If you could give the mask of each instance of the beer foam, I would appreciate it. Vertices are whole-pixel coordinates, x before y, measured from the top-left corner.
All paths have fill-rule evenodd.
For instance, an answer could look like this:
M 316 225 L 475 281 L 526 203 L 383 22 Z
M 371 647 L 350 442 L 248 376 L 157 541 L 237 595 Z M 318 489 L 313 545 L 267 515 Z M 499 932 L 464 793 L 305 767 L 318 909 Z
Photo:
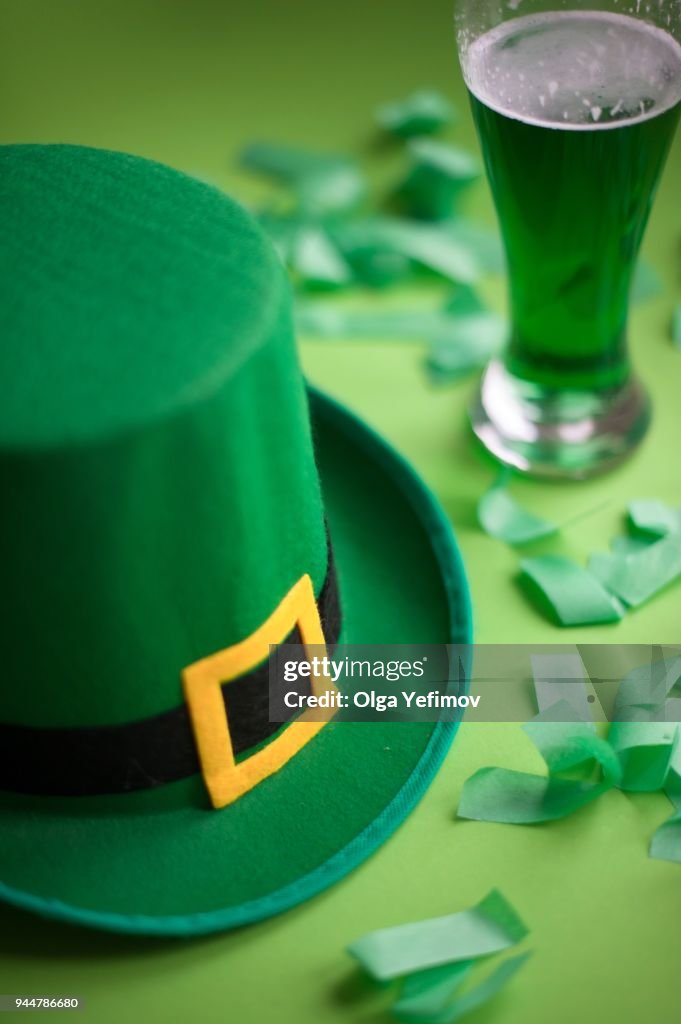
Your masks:
M 565 11 L 517 17 L 503 23 L 472 42 L 464 56 L 464 77 L 471 92 L 484 104 L 505 115 L 528 123 L 574 130 L 613 128 L 649 119 L 676 105 L 681 99 L 681 45 L 667 32 L 642 20 L 625 15 L 599 11 Z

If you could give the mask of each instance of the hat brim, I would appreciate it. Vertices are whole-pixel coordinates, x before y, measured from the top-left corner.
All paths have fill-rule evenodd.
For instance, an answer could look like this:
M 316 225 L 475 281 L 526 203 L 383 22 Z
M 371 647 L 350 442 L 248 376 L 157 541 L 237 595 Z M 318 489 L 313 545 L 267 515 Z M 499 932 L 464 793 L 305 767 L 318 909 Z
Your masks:
M 118 797 L 104 807 L 92 798 L 46 799 L 0 794 L 0 898 L 16 906 L 53 918 L 119 932 L 164 935 L 202 934 L 248 924 L 289 909 L 333 884 L 370 855 L 412 810 L 438 768 L 454 736 L 459 720 L 426 723 L 330 722 L 290 763 L 228 808 L 218 811 L 201 810 L 186 799 L 202 781 L 197 777 L 174 784 L 158 789 Z M 404 460 L 360 420 L 332 400 L 310 388 L 313 432 L 343 601 L 345 643 L 470 643 L 471 635 L 470 599 L 462 564 L 450 526 L 434 497 Z

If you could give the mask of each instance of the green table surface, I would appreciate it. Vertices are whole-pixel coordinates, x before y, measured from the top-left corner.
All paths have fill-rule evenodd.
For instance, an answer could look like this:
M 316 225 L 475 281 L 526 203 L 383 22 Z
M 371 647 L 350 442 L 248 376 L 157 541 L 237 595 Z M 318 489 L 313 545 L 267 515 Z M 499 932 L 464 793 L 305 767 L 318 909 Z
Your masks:
M 509 1024 L 662 1021 L 678 1017 L 678 971 L 681 953 L 681 867 L 647 858 L 650 834 L 670 811 L 662 796 L 629 797 L 614 791 L 573 819 L 540 829 L 454 821 L 462 781 L 479 767 L 493 763 L 535 770 L 541 763 L 518 725 L 464 724 L 441 771 L 414 815 L 372 859 L 335 888 L 285 916 L 236 933 L 188 942 L 135 940 L 72 929 L 0 909 L 0 992 L 81 996 L 87 1004 L 79 1019 L 106 1024 L 116 1021 L 280 1021 L 314 1024 L 383 1020 L 388 994 L 364 984 L 343 951 L 348 942 L 373 928 L 451 912 L 473 904 L 494 885 L 502 889 L 530 925 L 533 958 L 502 995 L 470 1020 Z M 372 107 L 422 85 L 438 87 L 459 103 L 459 141 L 476 145 L 456 61 L 450 0 L 321 3 L 310 0 L 253 0 L 240 4 L 210 0 L 0 0 L 0 142 L 63 141 L 122 149 L 158 159 L 209 179 L 251 203 L 265 195 L 264 189 L 234 169 L 233 154 L 244 141 L 266 138 L 346 151 L 367 142 Z M 681 587 L 669 591 L 614 627 L 558 630 L 527 606 L 517 584 L 518 554 L 484 535 L 475 523 L 476 499 L 492 478 L 493 466 L 475 448 L 466 429 L 465 412 L 474 381 L 432 392 L 423 380 L 419 346 L 333 341 L 301 345 L 307 374 L 361 413 L 410 457 L 439 495 L 457 530 L 472 588 L 478 642 L 678 642 Z M 665 295 L 635 309 L 631 324 L 634 355 L 655 400 L 655 426 L 635 459 L 606 478 L 575 486 L 518 481 L 514 493 L 534 511 L 564 521 L 587 508 L 599 508 L 545 548 L 582 560 L 617 531 L 628 499 L 653 495 L 681 505 L 679 464 L 681 357 L 666 336 L 681 277 L 681 140 L 678 136 L 653 213 L 644 251 L 664 279 Z M 494 213 L 483 183 L 470 195 L 469 212 L 491 225 Z M 503 309 L 503 281 L 484 283 L 491 302 Z

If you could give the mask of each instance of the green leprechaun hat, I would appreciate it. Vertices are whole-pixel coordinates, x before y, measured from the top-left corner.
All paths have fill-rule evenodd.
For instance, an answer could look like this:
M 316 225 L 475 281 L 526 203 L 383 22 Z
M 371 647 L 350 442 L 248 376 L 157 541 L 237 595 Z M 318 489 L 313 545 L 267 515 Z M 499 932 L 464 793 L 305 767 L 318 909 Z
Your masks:
M 268 722 L 267 696 L 270 644 L 467 643 L 470 629 L 467 587 L 449 525 L 434 500 L 407 465 L 361 422 L 329 399 L 306 389 L 296 359 L 286 274 L 252 218 L 217 190 L 163 166 L 122 154 L 76 146 L 0 146 L 0 566 L 0 898 L 44 915 L 123 932 L 190 935 L 244 924 L 286 910 L 337 880 L 374 850 L 410 811 L 444 756 L 457 723 Z

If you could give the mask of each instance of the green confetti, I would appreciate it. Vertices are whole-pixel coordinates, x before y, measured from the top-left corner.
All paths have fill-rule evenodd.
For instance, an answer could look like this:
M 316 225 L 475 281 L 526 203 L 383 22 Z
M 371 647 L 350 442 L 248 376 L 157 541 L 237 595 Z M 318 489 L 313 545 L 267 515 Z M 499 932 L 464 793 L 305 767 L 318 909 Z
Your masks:
M 336 240 L 342 252 L 359 248 L 372 248 L 387 252 L 395 252 L 449 280 L 459 283 L 472 284 L 481 276 L 480 261 L 470 247 L 460 241 L 451 233 L 433 225 L 396 218 L 368 217 L 339 224 L 336 230 Z
M 623 772 L 621 789 L 634 792 L 656 792 L 664 788 L 681 797 L 681 753 L 681 729 L 670 713 L 670 707 L 675 702 L 668 699 L 681 679 L 681 656 L 667 658 L 653 648 L 650 663 L 638 667 L 627 674 L 621 683 L 616 697 L 611 728 L 608 739 L 619 759 Z
M 637 722 L 613 722 L 608 737 L 608 741 L 617 755 L 623 772 L 620 788 L 626 791 L 637 792 L 658 792 L 664 787 L 679 738 L 679 727 L 676 723 L 635 721 Z
M 577 769 L 585 769 L 590 772 L 594 764 L 602 768 L 604 781 L 609 786 L 620 784 L 621 770 L 617 759 L 608 743 L 599 736 L 593 722 L 541 721 L 536 719 L 526 724 L 523 728 L 538 749 L 546 763 L 550 774 L 554 776 Z
M 433 134 L 448 126 L 454 118 L 454 110 L 446 98 L 436 91 L 420 90 L 415 92 L 402 101 L 385 104 L 376 111 L 376 120 L 381 129 L 400 138 L 408 138 L 413 136 Z
M 614 537 L 610 544 L 611 550 L 613 554 L 627 555 L 640 552 L 650 546 L 654 539 L 653 537 L 645 535 L 622 535 Z
M 415 224 L 408 221 L 396 221 L 387 226 L 388 236 L 397 250 L 417 263 L 443 277 L 459 283 L 468 284 L 476 283 L 481 274 L 481 269 L 475 254 L 452 235 L 441 231 L 432 226 Z
M 613 714 L 613 721 L 651 720 L 652 716 L 664 713 L 667 699 L 681 679 L 681 656 L 675 656 L 668 660 L 661 656 L 653 658 L 651 654 L 651 662 L 635 668 L 625 676 L 621 682 L 616 696 Z
M 568 711 L 568 717 L 561 720 L 592 722 L 597 718 L 601 721 L 605 718 L 580 654 L 532 654 L 531 659 L 535 693 L 540 714 L 545 720 L 558 719 L 562 707 Z
M 681 863 L 681 809 L 676 811 L 672 816 L 657 829 L 653 836 L 650 847 L 650 856 L 658 859 Z
M 506 265 L 505 252 L 498 232 L 461 217 L 441 222 L 438 226 L 440 230 L 472 253 L 482 271 L 491 274 L 500 274 L 504 272 Z
M 319 227 L 305 227 L 300 230 L 295 241 L 291 255 L 291 268 L 298 276 L 299 282 L 311 286 L 340 288 L 350 283 L 352 279 L 352 273 L 348 265 L 336 248 L 327 234 Z
M 459 287 L 454 296 L 446 306 L 441 328 L 432 335 L 430 349 L 426 358 L 426 365 L 431 381 L 436 384 L 448 383 L 486 365 L 489 360 L 502 349 L 506 336 L 506 325 L 503 319 L 491 311 L 486 309 L 473 289 L 465 285 Z
M 525 953 L 504 960 L 498 967 L 482 981 L 459 997 L 454 999 L 441 1012 L 410 1018 L 412 1020 L 417 1020 L 422 1024 L 453 1024 L 489 1002 L 505 987 L 526 962 L 531 954 Z
M 441 221 L 451 217 L 457 197 L 480 176 L 478 161 L 467 151 L 453 145 L 430 139 L 417 139 L 410 142 L 409 149 L 412 165 L 406 177 L 396 189 L 394 197 L 410 216 L 426 220 Z
M 448 314 L 438 310 L 413 308 L 399 308 L 376 310 L 354 309 L 323 303 L 298 303 L 297 326 L 306 335 L 328 338 L 339 337 L 351 339 L 368 339 L 383 338 L 394 341 L 405 341 L 432 340 L 448 329 Z
M 458 811 L 458 817 L 466 819 L 511 824 L 535 824 L 561 819 L 571 815 L 605 792 L 605 787 L 590 783 L 572 780 L 550 778 L 504 768 L 482 768 L 465 782 Z
M 640 258 L 635 271 L 632 285 L 631 296 L 632 303 L 641 303 L 647 301 L 656 297 L 663 292 L 663 287 L 661 279 L 657 271 L 651 264 Z
M 407 279 L 414 275 L 415 265 L 409 256 L 397 251 L 376 228 L 377 218 L 369 217 L 360 219 L 339 221 L 330 227 L 334 241 L 351 267 L 358 281 L 370 287 L 383 288 Z
M 458 182 L 469 183 L 480 176 L 480 166 L 477 159 L 467 150 L 453 144 L 430 139 L 413 139 L 408 146 L 408 152 L 415 164 L 433 169 L 448 179 Z
M 425 359 L 425 365 L 431 383 L 436 386 L 446 385 L 482 368 L 499 349 L 497 342 L 497 326 L 490 320 L 476 324 L 470 323 L 454 326 L 433 343 Z
M 555 524 L 536 516 L 519 505 L 508 493 L 507 488 L 511 474 L 504 468 L 478 503 L 477 513 L 479 522 L 483 530 L 488 534 L 511 545 L 521 545 L 553 535 L 557 532 L 558 528 Z
M 631 526 L 644 533 L 657 537 L 663 537 L 669 533 L 681 531 L 681 510 L 671 508 L 662 502 L 654 499 L 638 499 L 630 503 L 628 507 L 628 516 Z
M 674 311 L 672 321 L 672 341 L 677 348 L 681 349 L 681 304 L 678 304 Z
M 316 338 L 373 339 L 381 338 L 390 341 L 422 341 L 430 345 L 426 359 L 431 378 L 437 383 L 449 382 L 486 364 L 490 357 L 499 351 L 505 338 L 506 328 L 503 319 L 486 309 L 469 286 L 460 286 L 453 300 L 440 310 L 423 308 L 354 309 L 327 303 L 298 302 L 296 312 L 297 328 L 301 334 Z
M 589 570 L 611 593 L 631 607 L 638 607 L 681 576 L 681 532 L 675 532 L 649 545 L 641 551 L 630 554 L 595 554 L 589 562 Z
M 372 288 L 385 288 L 406 280 L 413 273 L 413 265 L 411 260 L 400 253 L 382 250 L 376 247 L 360 247 L 351 250 L 347 248 L 343 254 L 350 266 L 354 275 L 358 282 Z
M 517 824 L 533 824 L 566 817 L 614 786 L 625 792 L 665 792 L 675 808 L 675 814 L 656 831 L 651 844 L 650 856 L 681 862 L 681 698 L 671 697 L 681 678 L 681 654 L 666 658 L 662 648 L 652 648 L 650 663 L 636 667 L 625 676 L 619 687 L 607 742 L 599 736 L 592 721 L 585 720 L 593 710 L 584 702 L 590 683 L 579 655 L 533 655 L 532 663 L 540 714 L 524 727 L 547 763 L 547 777 L 500 768 L 483 768 L 465 782 L 458 812 L 459 817 Z M 596 764 L 601 776 L 596 782 L 591 779 Z
M 300 209 L 309 215 L 320 216 L 332 214 L 346 214 L 357 206 L 367 193 L 365 180 L 356 164 L 349 158 L 318 153 L 292 147 L 267 143 L 253 143 L 241 153 L 241 163 L 245 168 L 263 174 L 288 187 L 294 196 Z
M 261 212 L 258 216 L 259 222 L 268 235 L 284 264 L 289 267 L 302 222 L 297 218 L 278 215 L 269 210 Z
M 444 307 L 445 312 L 454 316 L 459 317 L 472 316 L 487 313 L 488 309 L 482 301 L 478 292 L 472 287 L 465 285 L 460 285 L 454 289 Z
M 475 960 L 465 960 L 435 967 L 413 973 L 405 978 L 399 998 L 392 1008 L 392 1012 L 396 1017 L 406 1019 L 420 1018 L 441 1012 L 451 998 L 468 978 L 475 964 Z
M 506 339 L 507 329 L 505 320 L 485 307 L 476 291 L 468 285 L 459 285 L 445 306 L 442 328 L 434 334 L 427 362 L 431 375 L 437 375 L 438 381 L 454 379 L 469 371 L 483 366 L 501 350 Z
M 681 863 L 681 743 L 678 737 L 672 754 L 668 773 L 665 783 L 665 792 L 675 809 L 671 817 L 658 828 L 652 838 L 649 853 L 652 858 Z M 681 732 L 681 728 L 677 724 L 677 729 Z
M 348 951 L 376 981 L 386 981 L 414 972 L 444 964 L 475 959 L 505 950 L 522 940 L 528 933 L 527 928 L 500 892 L 493 890 L 475 907 L 450 915 L 379 930 L 366 935 L 349 946 Z
M 520 566 L 522 575 L 533 585 L 532 596 L 540 599 L 543 609 L 547 603 L 560 624 L 565 626 L 592 625 L 619 622 L 624 614 L 621 604 L 601 583 L 594 575 L 562 556 L 548 555 L 523 560 Z
M 619 783 L 622 774 L 618 760 L 608 743 L 597 735 L 592 723 L 563 721 L 535 721 L 525 724 L 524 729 L 538 748 L 547 765 L 548 775 L 543 776 L 501 768 L 482 768 L 465 782 L 458 811 L 460 818 L 516 824 L 533 824 L 561 819 L 574 813 Z M 603 776 L 599 782 L 590 782 L 580 778 L 564 777 L 564 773 L 590 772 L 594 765 L 599 765 Z M 572 710 L 568 705 L 567 715 L 571 716 Z
M 677 742 L 672 758 L 668 775 L 665 781 L 665 793 L 677 811 L 681 809 L 681 742 Z

